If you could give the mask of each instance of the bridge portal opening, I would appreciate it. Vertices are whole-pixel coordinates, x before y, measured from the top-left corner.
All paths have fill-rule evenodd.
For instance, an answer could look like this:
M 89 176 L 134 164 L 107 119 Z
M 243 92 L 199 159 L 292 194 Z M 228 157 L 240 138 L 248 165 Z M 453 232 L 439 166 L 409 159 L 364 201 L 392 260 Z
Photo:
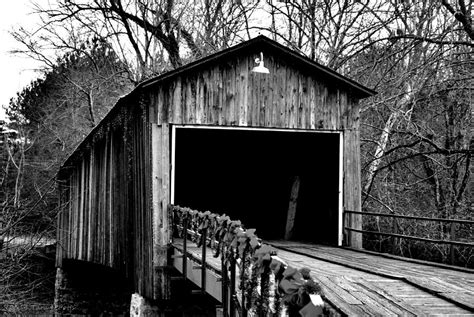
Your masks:
M 184 206 L 203 211 L 209 210 L 218 213 L 225 213 L 233 219 L 240 219 L 247 228 L 256 228 L 258 236 L 267 240 L 284 239 L 334 245 L 340 244 L 341 227 L 340 210 L 341 189 L 340 184 L 340 134 L 292 131 L 225 128 L 174 127 L 173 131 L 172 180 L 172 202 L 177 205 Z M 287 223 L 292 214 L 294 219 L 290 236 Z

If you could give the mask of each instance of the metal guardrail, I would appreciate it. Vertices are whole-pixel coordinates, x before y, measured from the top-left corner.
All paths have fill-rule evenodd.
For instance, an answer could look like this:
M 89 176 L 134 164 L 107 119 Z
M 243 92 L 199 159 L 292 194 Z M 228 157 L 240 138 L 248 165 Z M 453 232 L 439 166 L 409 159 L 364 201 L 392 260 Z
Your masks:
M 452 219 L 429 217 L 411 216 L 395 214 L 380 213 L 361 211 L 344 210 L 344 214 L 354 214 L 370 216 L 393 218 L 394 219 L 404 219 L 418 221 L 424 221 L 439 222 L 450 223 L 450 234 L 451 240 L 436 239 L 407 235 L 403 234 L 359 229 L 344 226 L 345 230 L 354 232 L 371 234 L 395 238 L 399 238 L 438 244 L 445 244 L 450 245 L 450 253 L 451 263 L 454 264 L 454 246 L 469 247 L 474 247 L 474 243 L 452 240 L 455 236 L 455 224 L 474 225 L 474 221 L 461 219 Z
M 399 218 L 426 221 L 446 222 L 453 223 L 470 224 L 474 225 L 474 220 L 453 219 L 439 218 L 424 217 L 414 216 L 401 215 L 395 214 L 379 213 L 371 212 L 355 211 L 345 210 L 344 213 L 355 214 L 367 215 L 383 217 Z
M 445 240 L 426 238 L 419 237 L 401 234 L 388 233 L 376 231 L 365 230 L 355 229 L 348 227 L 344 227 L 346 230 L 354 232 L 374 234 L 378 235 L 387 236 L 398 238 L 403 238 L 407 239 L 420 241 L 425 242 L 441 244 L 445 244 L 461 246 L 468 247 L 474 247 L 474 243 L 462 242 L 457 241 Z

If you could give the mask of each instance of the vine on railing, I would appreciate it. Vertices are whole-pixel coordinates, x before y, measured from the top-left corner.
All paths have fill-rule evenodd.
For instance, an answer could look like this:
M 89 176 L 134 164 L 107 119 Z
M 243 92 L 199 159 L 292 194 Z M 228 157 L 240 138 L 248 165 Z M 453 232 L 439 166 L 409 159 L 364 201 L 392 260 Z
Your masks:
M 240 221 L 233 221 L 228 216 L 215 214 L 208 211 L 202 212 L 177 206 L 170 206 L 172 210 L 174 230 L 182 238 L 187 237 L 191 232 L 191 239 L 200 246 L 206 241 L 207 246 L 214 250 L 214 257 L 221 257 L 222 266 L 223 281 L 227 281 L 228 273 L 236 263 L 239 270 L 240 309 L 245 317 L 249 311 L 253 315 L 262 316 L 273 315 L 277 316 L 284 311 L 292 315 L 298 312 L 304 316 L 313 316 L 322 314 L 324 304 L 321 299 L 321 287 L 311 278 L 309 269 L 297 269 L 288 265 L 277 256 L 275 248 L 262 242 L 255 233 L 256 229 L 245 229 Z M 235 293 L 231 301 L 236 299 L 239 294 Z M 204 240 L 201 236 L 203 231 L 206 235 Z M 226 304 L 227 299 L 223 299 L 224 307 Z M 188 228 L 184 229 L 184 222 Z M 231 297 L 235 290 L 231 290 Z

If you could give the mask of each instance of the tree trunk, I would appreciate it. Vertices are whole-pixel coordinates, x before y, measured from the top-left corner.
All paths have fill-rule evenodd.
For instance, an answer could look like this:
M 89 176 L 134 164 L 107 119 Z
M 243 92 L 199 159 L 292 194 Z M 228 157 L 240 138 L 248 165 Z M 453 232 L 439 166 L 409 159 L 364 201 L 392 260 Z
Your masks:
M 385 123 L 383 130 L 378 140 L 376 148 L 374 152 L 373 159 L 368 168 L 365 185 L 363 189 L 363 194 L 364 192 L 367 198 L 369 195 L 378 169 L 382 161 L 384 153 L 386 152 L 389 141 L 389 138 L 393 128 L 402 114 L 403 114 L 405 109 L 412 99 L 414 94 L 411 83 L 407 83 L 406 93 L 400 100 L 397 107 L 393 111 L 390 115 Z

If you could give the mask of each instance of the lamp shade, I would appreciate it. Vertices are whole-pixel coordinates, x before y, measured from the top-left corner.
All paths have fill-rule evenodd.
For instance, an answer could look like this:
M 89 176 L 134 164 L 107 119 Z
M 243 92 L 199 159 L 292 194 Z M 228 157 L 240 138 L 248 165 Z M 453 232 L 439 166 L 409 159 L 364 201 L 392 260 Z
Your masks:
M 264 66 L 263 54 L 261 51 L 260 56 L 260 58 L 258 58 L 254 61 L 259 64 L 253 68 L 252 71 L 252 72 L 259 73 L 270 74 L 269 69 Z

